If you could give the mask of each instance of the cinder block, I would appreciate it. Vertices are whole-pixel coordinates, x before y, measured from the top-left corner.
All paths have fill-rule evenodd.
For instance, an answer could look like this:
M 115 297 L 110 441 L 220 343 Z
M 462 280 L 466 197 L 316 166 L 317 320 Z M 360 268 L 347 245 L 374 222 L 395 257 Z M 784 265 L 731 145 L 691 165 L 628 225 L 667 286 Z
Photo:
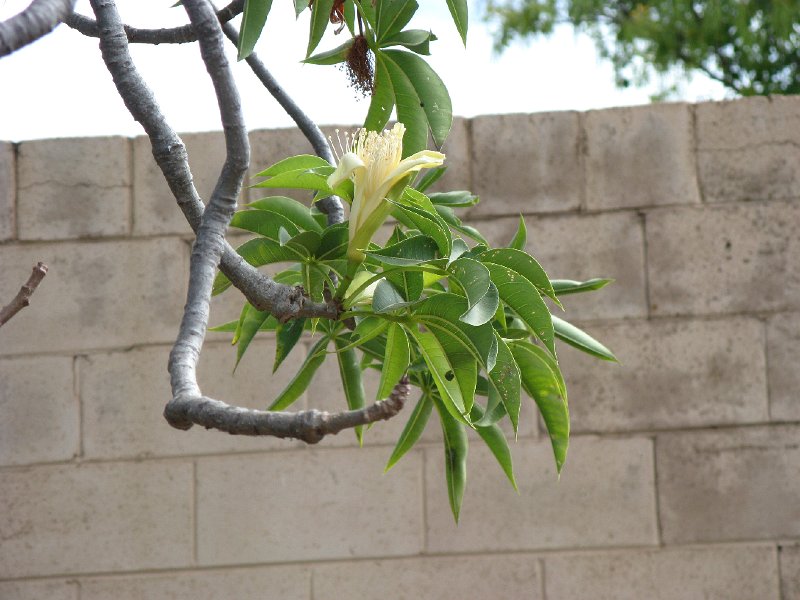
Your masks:
M 764 545 L 743 546 L 718 546 L 707 548 L 687 548 L 652 551 L 608 552 L 601 554 L 545 555 L 544 564 L 547 597 L 562 600 L 639 600 L 645 598 L 692 600 L 778 599 L 778 574 L 775 547 Z
M 131 175 L 130 170 L 130 143 L 128 139 L 119 137 L 41 140 L 21 143 L 18 150 L 18 178 L 17 214 L 19 239 L 44 240 L 123 235 L 130 232 Z
M 16 179 L 15 150 L 13 145 L 9 143 L 0 143 L 0 241 L 11 239 L 15 237 L 16 224 L 15 220 L 16 190 Z
M 83 243 L 35 244 L 4 247 L 0 257 L 0 290 L 13 290 L 14 294 L 28 277 L 31 267 L 41 260 L 49 266 L 49 272 L 31 299 L 31 305 L 19 313 L 3 327 L 3 334 L 0 340 L 0 355 L 116 347 L 136 344 L 172 341 L 177 331 L 185 299 L 185 284 L 188 272 L 181 241 L 177 239 Z
M 775 200 L 797 198 L 800 194 L 800 180 L 794 168 L 800 156 L 796 141 L 800 135 L 800 102 L 791 97 L 754 97 L 727 102 L 701 103 L 696 106 L 698 154 L 698 169 L 705 200 L 709 202 L 730 202 L 752 200 Z
M 259 568 L 185 572 L 129 577 L 111 577 L 81 580 L 81 600 L 107 600 L 111 598 L 119 600 L 216 600 L 224 598 L 240 600 L 260 600 L 264 598 L 278 598 L 282 600 L 309 600 L 310 569 L 298 567 L 259 567 Z
M 800 496 L 800 451 L 797 441 L 800 428 L 788 426 L 764 427 L 703 432 L 686 432 L 658 435 L 656 442 L 659 504 L 663 538 L 666 543 L 688 543 L 735 540 L 749 540 L 797 537 L 800 533 L 800 508 L 796 499 Z
M 559 481 L 556 475 L 550 443 L 522 441 L 511 446 L 519 492 L 515 492 L 489 451 L 473 444 L 469 454 L 467 487 L 458 526 L 454 523 L 447 497 L 444 468 L 444 453 L 439 449 L 425 449 L 426 479 L 427 550 L 431 552 L 461 552 L 508 551 L 576 547 L 647 545 L 659 543 L 656 528 L 652 442 L 643 438 L 604 440 L 576 437 L 571 440 L 569 456 Z
M 758 146 L 769 144 L 794 143 L 800 136 L 800 102 L 795 96 L 775 96 L 771 97 L 755 96 L 728 101 L 699 103 L 695 106 L 698 150 L 740 149 L 749 146 Z
M 17 581 L 13 582 L 0 582 L 0 597 L 4 600 L 78 600 L 78 589 L 77 584 L 73 581 Z
M 481 203 L 469 211 L 470 217 L 492 215 L 568 211 L 580 208 L 583 192 L 583 171 L 580 154 L 580 118 L 577 112 L 555 112 L 532 115 L 497 115 L 473 118 L 471 122 L 472 140 L 471 163 L 473 192 L 481 196 Z
M 800 206 L 789 203 L 760 204 L 708 207 L 701 210 L 687 208 L 653 211 L 647 215 L 647 244 L 651 310 L 657 315 L 731 313 L 760 311 L 791 310 L 800 308 L 800 265 L 795 258 L 800 252 Z
M 589 210 L 601 210 L 671 204 L 690 204 L 700 202 L 693 149 L 692 116 L 688 104 L 659 104 L 588 112 L 585 117 L 587 145 L 586 174 L 587 185 L 586 205 Z
M 71 459 L 77 454 L 79 447 L 79 406 L 73 392 L 73 357 L 38 357 L 0 360 L 0 413 L 3 417 L 0 421 L 0 465 L 14 465 Z
M 421 456 L 417 451 L 407 456 L 389 474 L 383 475 L 385 456 L 379 450 L 367 448 L 294 452 L 247 457 L 205 458 L 198 461 L 197 479 L 198 559 L 202 565 L 270 562 L 415 554 L 422 550 L 422 503 Z
M 778 547 L 780 562 L 781 584 L 781 597 L 783 600 L 796 598 L 800 598 L 800 546 L 796 544 L 787 544 Z
M 90 465 L 37 467 L 3 471 L 0 476 L 0 530 L 3 540 L 0 550 L 0 578 L 145 569 L 164 569 L 189 565 L 192 559 L 192 467 L 190 463 L 160 463 L 111 463 Z
M 800 372 L 797 368 L 797 350 L 800 346 L 800 314 L 796 313 L 778 314 L 769 319 L 767 327 L 767 343 L 770 411 L 771 419 L 779 421 L 800 421 Z
M 266 437 L 234 436 L 196 426 L 188 431 L 180 431 L 169 426 L 163 416 L 163 408 L 171 396 L 167 366 L 169 347 L 157 346 L 116 353 L 90 355 L 80 359 L 80 376 L 84 426 L 84 454 L 90 458 L 116 458 L 197 454 L 239 451 L 258 451 L 270 448 L 290 448 L 305 444 Z M 235 375 L 233 371 L 236 349 L 227 344 L 205 344 L 198 369 L 199 384 L 204 394 L 234 405 L 264 410 L 294 374 L 286 370 L 273 376 L 264 365 L 270 364 L 275 344 L 270 340 L 252 342 Z M 303 397 L 298 401 L 299 409 L 304 407 Z M 304 350 L 302 346 L 296 349 L 302 357 Z
M 164 177 L 153 156 L 151 144 L 146 135 L 133 139 L 134 205 L 134 220 L 133 231 L 135 235 L 168 234 L 172 233 L 193 235 L 191 229 L 169 188 Z M 205 132 L 203 133 L 182 134 L 181 138 L 185 145 L 195 187 L 204 203 L 208 202 L 219 177 L 226 155 L 223 132 Z M 244 201 L 245 195 L 243 191 L 240 201 Z M 246 176 L 243 185 L 247 186 L 248 180 Z
M 465 600 L 484 600 L 490 598 L 522 598 L 534 600 L 541 600 L 541 578 L 537 557 L 517 555 L 475 555 L 443 558 L 435 557 L 374 561 L 354 563 L 338 563 L 314 567 L 314 600 L 337 600 L 343 598 L 379 598 L 390 600 L 417 598 L 457 598 Z
M 735 318 L 715 321 L 629 321 L 616 325 L 591 327 L 591 333 L 614 351 L 622 364 L 617 365 L 598 360 L 571 348 L 561 352 L 560 359 L 568 387 L 573 431 L 612 431 L 691 427 L 768 421 L 766 374 L 763 324 L 755 319 Z
M 568 320 L 613 319 L 646 316 L 645 266 L 644 239 L 640 217 L 632 212 L 588 215 L 548 216 L 527 219 L 528 240 L 527 249 L 539 262 L 551 278 L 581 280 L 596 277 L 614 278 L 614 282 L 600 291 L 573 295 L 563 298 L 566 313 L 559 315 Z M 479 229 L 493 246 L 506 246 L 518 227 L 518 217 L 471 223 Z

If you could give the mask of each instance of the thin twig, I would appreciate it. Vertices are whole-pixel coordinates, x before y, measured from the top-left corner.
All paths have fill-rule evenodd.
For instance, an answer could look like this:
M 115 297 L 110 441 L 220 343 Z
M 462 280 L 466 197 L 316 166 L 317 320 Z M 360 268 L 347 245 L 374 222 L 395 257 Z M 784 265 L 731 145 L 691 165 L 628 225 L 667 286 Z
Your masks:
M 48 268 L 43 262 L 39 262 L 33 268 L 32 272 L 27 281 L 21 288 L 13 300 L 7 305 L 0 310 L 0 328 L 21 310 L 29 305 L 31 297 L 47 273 Z
M 157 44 L 183 44 L 197 41 L 197 36 L 191 24 L 171 28 L 153 29 L 142 29 L 122 24 L 129 43 Z M 74 13 L 64 21 L 71 28 L 89 37 L 100 37 L 97 21 L 79 13 Z M 235 17 L 243 11 L 245 0 L 233 0 L 230 4 L 216 12 L 217 17 L 221 23 L 226 23 Z
M 18 14 L 0 23 L 0 57 L 10 54 L 22 47 L 35 41 L 49 33 L 72 12 L 76 0 L 34 0 L 27 8 Z
M 321 130 L 316 124 L 298 105 L 276 80 L 255 53 L 251 53 L 245 60 L 259 80 L 285 111 L 293 120 L 312 146 L 317 155 L 335 165 L 335 160 L 329 144 Z M 344 222 L 344 212 L 341 200 L 336 195 L 320 200 L 316 203 L 320 210 L 327 215 L 327 221 L 329 225 Z M 234 26 L 230 23 L 223 23 L 222 30 L 236 47 L 239 43 L 239 34 Z

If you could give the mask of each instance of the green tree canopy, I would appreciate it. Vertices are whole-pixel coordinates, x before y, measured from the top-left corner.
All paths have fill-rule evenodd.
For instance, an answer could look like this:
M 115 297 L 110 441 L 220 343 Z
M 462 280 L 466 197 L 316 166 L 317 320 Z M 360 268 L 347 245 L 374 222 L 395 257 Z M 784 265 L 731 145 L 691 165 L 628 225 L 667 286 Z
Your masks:
M 596 0 L 487 0 L 487 17 L 499 25 L 496 42 L 498 48 L 506 47 L 515 40 L 552 32 L 555 24 L 568 23 L 593 35 L 601 54 L 614 64 L 618 86 L 626 86 L 632 82 L 645 83 L 653 74 L 665 74 L 677 68 L 685 72 L 700 71 L 741 95 L 793 94 L 800 93 L 798 50 L 800 46 L 800 1 L 794 0 L 648 0 L 626 0 L 611 2 Z

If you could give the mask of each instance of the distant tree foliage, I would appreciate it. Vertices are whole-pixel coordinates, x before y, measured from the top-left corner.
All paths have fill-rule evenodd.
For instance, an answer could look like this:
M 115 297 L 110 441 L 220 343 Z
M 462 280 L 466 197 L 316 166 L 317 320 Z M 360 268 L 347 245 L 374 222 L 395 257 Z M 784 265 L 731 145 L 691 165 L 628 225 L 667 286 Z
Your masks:
M 605 2 L 598 0 L 487 0 L 487 18 L 498 23 L 496 42 L 497 48 L 505 48 L 515 40 L 552 32 L 555 24 L 568 23 L 591 34 L 603 56 L 611 60 L 615 68 L 617 84 L 624 87 L 632 83 L 645 83 L 654 74 L 665 74 L 681 68 L 685 73 L 699 71 L 741 95 L 800 94 L 798 74 L 800 39 L 800 0 L 713 0 L 709 1 L 667 0 Z

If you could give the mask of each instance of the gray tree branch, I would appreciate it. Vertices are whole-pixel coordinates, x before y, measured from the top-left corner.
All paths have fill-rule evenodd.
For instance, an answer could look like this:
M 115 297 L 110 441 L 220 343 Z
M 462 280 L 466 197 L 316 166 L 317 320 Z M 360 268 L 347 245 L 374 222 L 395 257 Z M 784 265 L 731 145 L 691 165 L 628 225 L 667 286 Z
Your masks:
M 76 0 L 33 0 L 29 6 L 20 13 L 0 23 L 0 57 L 10 54 L 22 47 L 44 36 L 49 33 L 72 12 Z
M 123 26 L 113 2 L 98 2 L 97 12 L 104 12 L 104 21 L 98 17 L 101 53 L 119 94 L 134 119 L 141 123 L 151 142 L 153 155 L 185 217 L 194 231 L 198 230 L 205 207 L 194 186 L 184 144 L 165 119 L 152 93 L 132 62 Z M 297 288 L 276 283 L 248 263 L 225 242 L 220 269 L 243 294 L 252 305 L 262 311 L 268 311 L 282 321 L 298 317 L 316 317 L 336 319 L 340 308 L 331 302 L 323 303 L 312 302 Z
M 0 328 L 21 310 L 30 305 L 30 298 L 37 288 L 48 271 L 48 267 L 43 262 L 39 262 L 33 268 L 32 272 L 27 281 L 20 289 L 14 299 L 0 310 Z
M 142 29 L 122 24 L 129 43 L 157 44 L 183 44 L 197 41 L 197 36 L 191 24 L 171 28 L 151 29 Z M 78 13 L 72 13 L 64 22 L 70 27 L 89 37 L 100 37 L 97 21 Z M 233 0 L 230 4 L 216 12 L 217 17 L 222 24 L 228 22 L 243 11 L 245 0 Z

